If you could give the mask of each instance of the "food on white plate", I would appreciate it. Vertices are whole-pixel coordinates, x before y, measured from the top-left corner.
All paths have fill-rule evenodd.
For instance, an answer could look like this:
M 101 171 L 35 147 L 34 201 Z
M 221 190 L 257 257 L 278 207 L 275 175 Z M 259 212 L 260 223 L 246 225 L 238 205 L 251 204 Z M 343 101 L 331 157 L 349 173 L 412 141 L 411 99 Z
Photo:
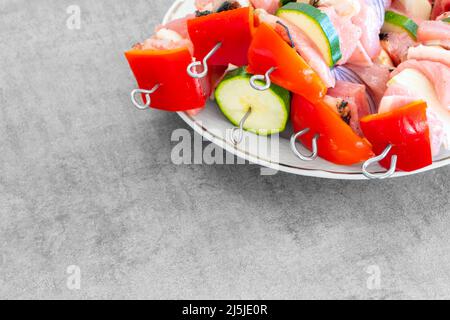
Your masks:
M 327 87 L 319 76 L 297 52 L 292 41 L 287 41 L 282 37 L 269 25 L 265 23 L 261 23 L 254 34 L 248 52 L 248 64 L 247 71 L 255 76 L 251 79 L 264 79 L 266 85 L 262 86 L 253 83 L 254 88 L 262 91 L 267 90 L 268 86 L 272 83 L 276 84 L 294 93 L 296 93 L 312 101 L 317 101 L 323 98 L 326 93 Z
M 334 8 L 337 14 L 344 17 L 351 18 L 359 14 L 361 10 L 361 4 L 359 0 L 320 0 L 318 4 L 321 6 Z M 308 3 L 308 1 L 297 1 L 299 2 L 303 2 Z
M 439 46 L 428 46 L 420 45 L 418 46 L 409 48 L 407 56 L 407 60 L 424 60 L 438 62 L 444 64 L 448 67 L 450 67 L 450 51 L 443 48 Z
M 434 45 L 441 46 L 447 49 L 450 49 L 450 24 L 443 21 L 423 21 L 419 26 L 417 31 L 418 41 L 426 45 Z
M 223 80 L 216 89 L 215 94 L 216 101 L 221 111 L 233 125 L 238 126 L 247 113 L 250 113 L 243 126 L 245 130 L 261 135 L 269 135 L 281 132 L 285 130 L 289 118 L 290 106 L 290 92 L 276 85 L 272 85 L 268 90 L 261 92 L 254 89 L 250 86 L 250 81 L 251 75 L 247 73 L 244 68 L 239 68 L 227 74 Z
M 396 69 L 392 74 L 393 77 L 406 69 L 414 69 L 422 73 L 433 85 L 436 92 L 438 98 L 447 111 L 450 110 L 450 68 L 443 64 L 442 63 L 424 60 L 416 61 L 418 60 L 407 60 L 396 68 Z
M 450 11 L 450 0 L 434 0 L 433 8 L 431 16 L 431 20 L 436 20 L 436 18 L 445 13 Z
M 386 52 L 393 63 L 394 66 L 396 66 L 407 59 L 408 50 L 412 47 L 416 47 L 417 43 L 407 32 L 390 32 L 388 33 L 384 33 L 380 35 L 380 42 L 383 49 Z
M 346 81 L 337 81 L 335 88 L 330 89 L 327 94 L 331 97 L 339 99 L 334 103 L 331 106 L 352 129 L 358 136 L 363 136 L 360 126 L 360 119 L 372 113 L 367 96 L 366 86 L 362 84 L 358 84 Z M 343 108 L 343 103 L 346 106 Z
M 391 70 L 393 70 L 395 67 L 394 63 L 388 52 L 382 47 L 382 48 L 379 55 L 376 59 L 375 62 L 380 65 L 386 66 L 387 67 Z
M 269 14 L 264 9 L 256 9 L 255 13 L 258 23 L 265 23 L 269 25 L 287 42 L 291 42 L 291 41 L 298 53 L 319 76 L 327 87 L 334 87 L 335 83 L 335 80 L 328 65 L 323 58 L 320 52 L 312 41 L 295 25 L 288 21 L 276 16 Z
M 398 8 L 409 16 L 413 19 L 421 21 L 422 20 L 426 20 L 430 19 L 432 8 L 432 6 L 429 0 L 395 0 L 394 2 L 398 4 Z
M 376 63 L 368 67 L 364 67 L 352 65 L 346 66 L 357 75 L 361 79 L 361 83 L 366 85 L 367 89 L 371 96 L 373 100 L 375 105 L 376 106 L 372 108 L 372 112 L 376 112 L 378 108 L 380 102 L 387 88 L 387 82 L 390 78 L 390 73 L 391 67 Z
M 404 171 L 414 171 L 431 165 L 433 161 L 430 138 L 430 124 L 427 112 L 427 105 L 423 100 L 418 100 L 391 111 L 372 115 L 366 117 L 361 120 L 361 127 L 366 137 L 371 142 L 374 152 L 382 156 L 376 158 L 377 162 L 390 171 L 381 176 L 375 176 L 367 171 L 367 167 L 376 159 L 372 159 L 363 166 L 363 172 L 368 178 L 375 179 L 381 179 L 390 176 L 391 172 L 396 169 Z
M 228 1 L 222 0 L 195 0 L 195 5 L 197 10 L 197 14 L 203 15 L 208 13 L 217 12 L 233 9 L 240 7 L 240 3 L 241 2 L 232 0 Z
M 380 52 L 381 48 L 379 41 L 379 36 L 380 30 L 383 24 L 382 18 L 380 19 L 377 7 L 372 1 L 366 0 L 359 0 L 361 5 L 361 10 L 358 15 L 352 18 L 352 22 L 356 25 L 360 27 L 362 31 L 362 35 L 360 41 L 363 47 L 371 59 L 376 58 Z
M 195 14 L 190 14 L 182 18 L 176 19 L 164 25 L 160 25 L 155 28 L 155 33 L 162 29 L 168 29 L 173 31 L 177 33 L 184 39 L 189 39 L 189 36 L 187 26 L 187 20 L 195 18 Z
M 340 46 L 341 58 L 336 64 L 343 65 L 349 62 L 365 65 L 370 65 L 372 62 L 370 58 L 360 42 L 362 35 L 362 29 L 358 26 L 354 24 L 349 16 L 340 16 L 334 7 L 321 7 L 320 10 L 328 16 L 338 34 Z M 362 59 L 357 57 L 359 56 L 354 52 L 357 50 L 361 50 Z
M 166 28 L 161 27 L 157 29 L 159 30 L 150 38 L 141 43 L 137 43 L 134 47 L 135 49 L 144 50 L 168 50 L 186 47 L 193 53 L 193 49 L 192 42 L 188 38 L 184 38 L 177 32 L 173 30 Z
M 411 61 L 407 62 L 396 72 L 388 83 L 388 88 L 385 98 L 381 101 L 379 113 L 390 111 L 402 106 L 406 103 L 420 99 L 426 102 L 428 107 L 427 114 L 430 122 L 430 127 L 432 139 L 433 155 L 437 155 L 443 149 L 448 149 L 450 146 L 450 118 L 449 105 L 446 105 L 445 91 L 439 94 L 439 90 L 445 90 L 439 81 L 446 81 L 441 77 L 444 75 L 433 75 L 429 70 L 437 71 L 442 66 L 436 63 L 422 61 L 419 63 Z M 429 74 L 424 74 L 423 70 Z M 448 81 L 446 86 L 449 86 Z
M 332 67 L 342 58 L 342 54 L 340 48 L 339 36 L 329 17 L 325 14 L 313 6 L 302 3 L 290 3 L 278 10 L 277 15 L 278 16 L 298 27 L 302 32 L 306 34 L 309 38 L 316 46 L 329 66 Z
M 275 14 L 276 12 L 280 7 L 283 4 L 281 0 L 250 0 L 250 1 L 255 8 L 264 10 L 265 11 L 270 14 Z
M 417 35 L 418 25 L 411 19 L 404 15 L 402 15 L 393 11 L 387 11 L 385 17 L 385 22 L 382 29 L 382 32 L 387 33 L 401 33 L 406 32 L 412 39 L 417 40 Z
M 450 150 L 450 0 L 297 0 L 253 0 L 247 1 L 195 0 L 196 11 L 185 17 L 157 27 L 155 33 L 126 52 L 126 57 L 140 88 L 132 91 L 132 102 L 141 109 L 151 108 L 172 112 L 186 112 L 193 116 L 202 111 L 209 96 L 213 98 L 226 119 L 237 129 L 264 136 L 284 132 L 290 120 L 294 131 L 291 147 L 298 141 L 314 153 L 311 157 L 299 156 L 298 149 L 292 151 L 302 160 L 312 160 L 317 156 L 339 165 L 350 165 L 373 162 L 372 156 L 388 153 L 379 163 L 389 170 L 392 157 L 397 155 L 396 170 L 415 171 L 431 164 L 433 160 Z

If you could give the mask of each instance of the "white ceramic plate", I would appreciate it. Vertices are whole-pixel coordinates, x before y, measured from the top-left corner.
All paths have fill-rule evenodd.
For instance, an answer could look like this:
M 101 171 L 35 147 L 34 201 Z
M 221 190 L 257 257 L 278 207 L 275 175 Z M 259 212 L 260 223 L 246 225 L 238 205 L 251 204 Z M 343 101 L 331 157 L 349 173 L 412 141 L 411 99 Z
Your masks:
M 269 168 L 294 174 L 324 178 L 334 179 L 357 180 L 366 179 L 361 170 L 361 165 L 349 166 L 341 166 L 333 164 L 322 159 L 318 159 L 311 162 L 304 162 L 297 158 L 292 152 L 290 148 L 289 140 L 284 138 L 279 139 L 279 147 L 277 152 L 262 152 L 251 142 L 258 138 L 264 142 L 269 138 L 262 138 L 250 133 L 245 133 L 246 138 L 251 143 L 246 143 L 236 146 L 232 144 L 227 136 L 233 127 L 221 113 L 215 102 L 210 101 L 204 110 L 197 115 L 191 116 L 183 112 L 178 113 L 181 118 L 198 133 L 206 139 L 219 146 L 231 153 L 252 163 L 258 164 Z M 177 0 L 168 11 L 162 23 L 166 23 L 174 19 L 183 17 L 195 11 L 194 0 Z M 450 156 L 447 154 L 434 162 L 431 166 L 412 173 L 397 172 L 391 177 L 399 177 L 414 174 L 431 170 L 450 164 Z M 375 166 L 372 170 L 381 173 L 386 172 L 383 168 Z M 282 137 L 289 137 L 289 132 L 287 132 Z M 309 154 L 306 150 L 304 154 Z

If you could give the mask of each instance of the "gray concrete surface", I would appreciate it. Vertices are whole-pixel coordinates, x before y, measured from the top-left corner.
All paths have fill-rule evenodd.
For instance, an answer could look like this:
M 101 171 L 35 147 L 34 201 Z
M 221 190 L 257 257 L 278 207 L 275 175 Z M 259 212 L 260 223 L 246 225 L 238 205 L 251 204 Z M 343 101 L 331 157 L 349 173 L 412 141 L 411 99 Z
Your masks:
M 0 6 L 0 164 L 0 297 L 9 299 L 168 298 L 268 298 L 272 299 L 295 298 L 450 298 L 450 207 L 448 198 L 450 167 L 404 179 L 379 182 L 332 181 L 281 174 L 271 177 L 260 176 L 258 166 L 175 166 L 170 159 L 172 130 L 188 127 L 175 115 L 159 112 L 138 112 L 130 106 L 128 94 L 134 83 L 121 52 L 134 42 L 148 35 L 170 5 L 169 1 L 154 0 L 113 1 L 63 0 L 2 0 Z M 78 4 L 82 11 L 81 31 L 66 28 L 66 7 Z M 66 269 L 74 264 L 81 270 L 80 290 L 66 284 L 73 279 Z

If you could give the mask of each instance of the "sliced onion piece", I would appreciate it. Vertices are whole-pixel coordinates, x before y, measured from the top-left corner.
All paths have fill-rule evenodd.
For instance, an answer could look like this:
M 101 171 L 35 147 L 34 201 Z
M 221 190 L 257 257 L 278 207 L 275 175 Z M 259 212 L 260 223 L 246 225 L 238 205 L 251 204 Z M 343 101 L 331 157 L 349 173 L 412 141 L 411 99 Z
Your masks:
M 367 4 L 374 8 L 376 13 L 377 13 L 378 20 L 380 24 L 380 29 L 382 25 L 383 27 L 385 17 L 385 13 L 387 6 L 389 6 L 391 1 L 381 0 L 366 0 Z

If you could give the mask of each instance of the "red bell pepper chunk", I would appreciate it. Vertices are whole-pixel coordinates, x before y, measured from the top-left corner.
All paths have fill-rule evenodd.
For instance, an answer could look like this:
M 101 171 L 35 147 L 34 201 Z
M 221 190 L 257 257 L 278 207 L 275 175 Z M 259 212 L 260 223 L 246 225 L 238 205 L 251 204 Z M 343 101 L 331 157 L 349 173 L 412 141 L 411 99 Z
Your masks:
M 254 35 L 248 54 L 249 65 L 247 71 L 253 74 L 259 74 L 264 75 L 272 66 L 276 68 L 270 77 L 274 83 L 292 92 L 303 96 L 311 101 L 317 101 L 325 95 L 327 89 L 323 82 L 315 72 L 296 51 L 296 50 L 287 44 L 269 25 L 262 23 L 258 28 Z
M 318 143 L 318 153 L 320 157 L 333 163 L 341 165 L 353 165 L 368 160 L 374 156 L 370 143 L 356 134 L 340 117 L 340 116 L 322 101 L 312 103 L 299 95 L 294 95 L 291 108 L 291 120 L 295 132 L 299 132 L 309 127 L 309 132 L 299 138 L 303 144 L 310 149 L 312 148 L 312 142 L 317 133 L 319 136 Z
M 138 83 L 140 89 L 150 90 L 156 85 L 160 85 L 158 89 L 151 95 L 151 107 L 157 109 L 168 111 L 185 111 L 204 107 L 210 90 L 202 87 L 203 82 L 197 79 L 191 78 L 186 72 L 186 68 L 192 60 L 192 56 L 187 48 L 180 48 L 171 50 L 140 50 L 134 49 L 125 53 L 126 57 Z M 141 98 L 146 101 L 145 95 Z
M 248 64 L 247 53 L 251 42 L 254 29 L 254 9 L 251 7 L 245 7 L 218 13 L 215 13 L 189 20 L 188 25 L 189 36 L 194 45 L 194 55 L 198 61 L 202 61 L 207 54 L 220 42 L 222 44 L 220 48 L 208 61 L 208 65 L 219 65 L 228 66 L 229 63 L 240 67 Z
M 377 154 L 381 154 L 385 150 L 388 145 L 393 145 L 389 155 L 397 155 L 398 159 L 397 164 L 397 168 L 403 171 L 410 172 L 420 169 L 432 164 L 432 155 L 430 137 L 430 131 L 426 113 L 427 103 L 420 101 L 390 112 L 368 116 L 361 119 L 361 127 L 366 137 L 373 145 L 374 150 Z M 379 163 L 384 167 L 389 168 L 391 164 L 391 157 L 388 156 Z

